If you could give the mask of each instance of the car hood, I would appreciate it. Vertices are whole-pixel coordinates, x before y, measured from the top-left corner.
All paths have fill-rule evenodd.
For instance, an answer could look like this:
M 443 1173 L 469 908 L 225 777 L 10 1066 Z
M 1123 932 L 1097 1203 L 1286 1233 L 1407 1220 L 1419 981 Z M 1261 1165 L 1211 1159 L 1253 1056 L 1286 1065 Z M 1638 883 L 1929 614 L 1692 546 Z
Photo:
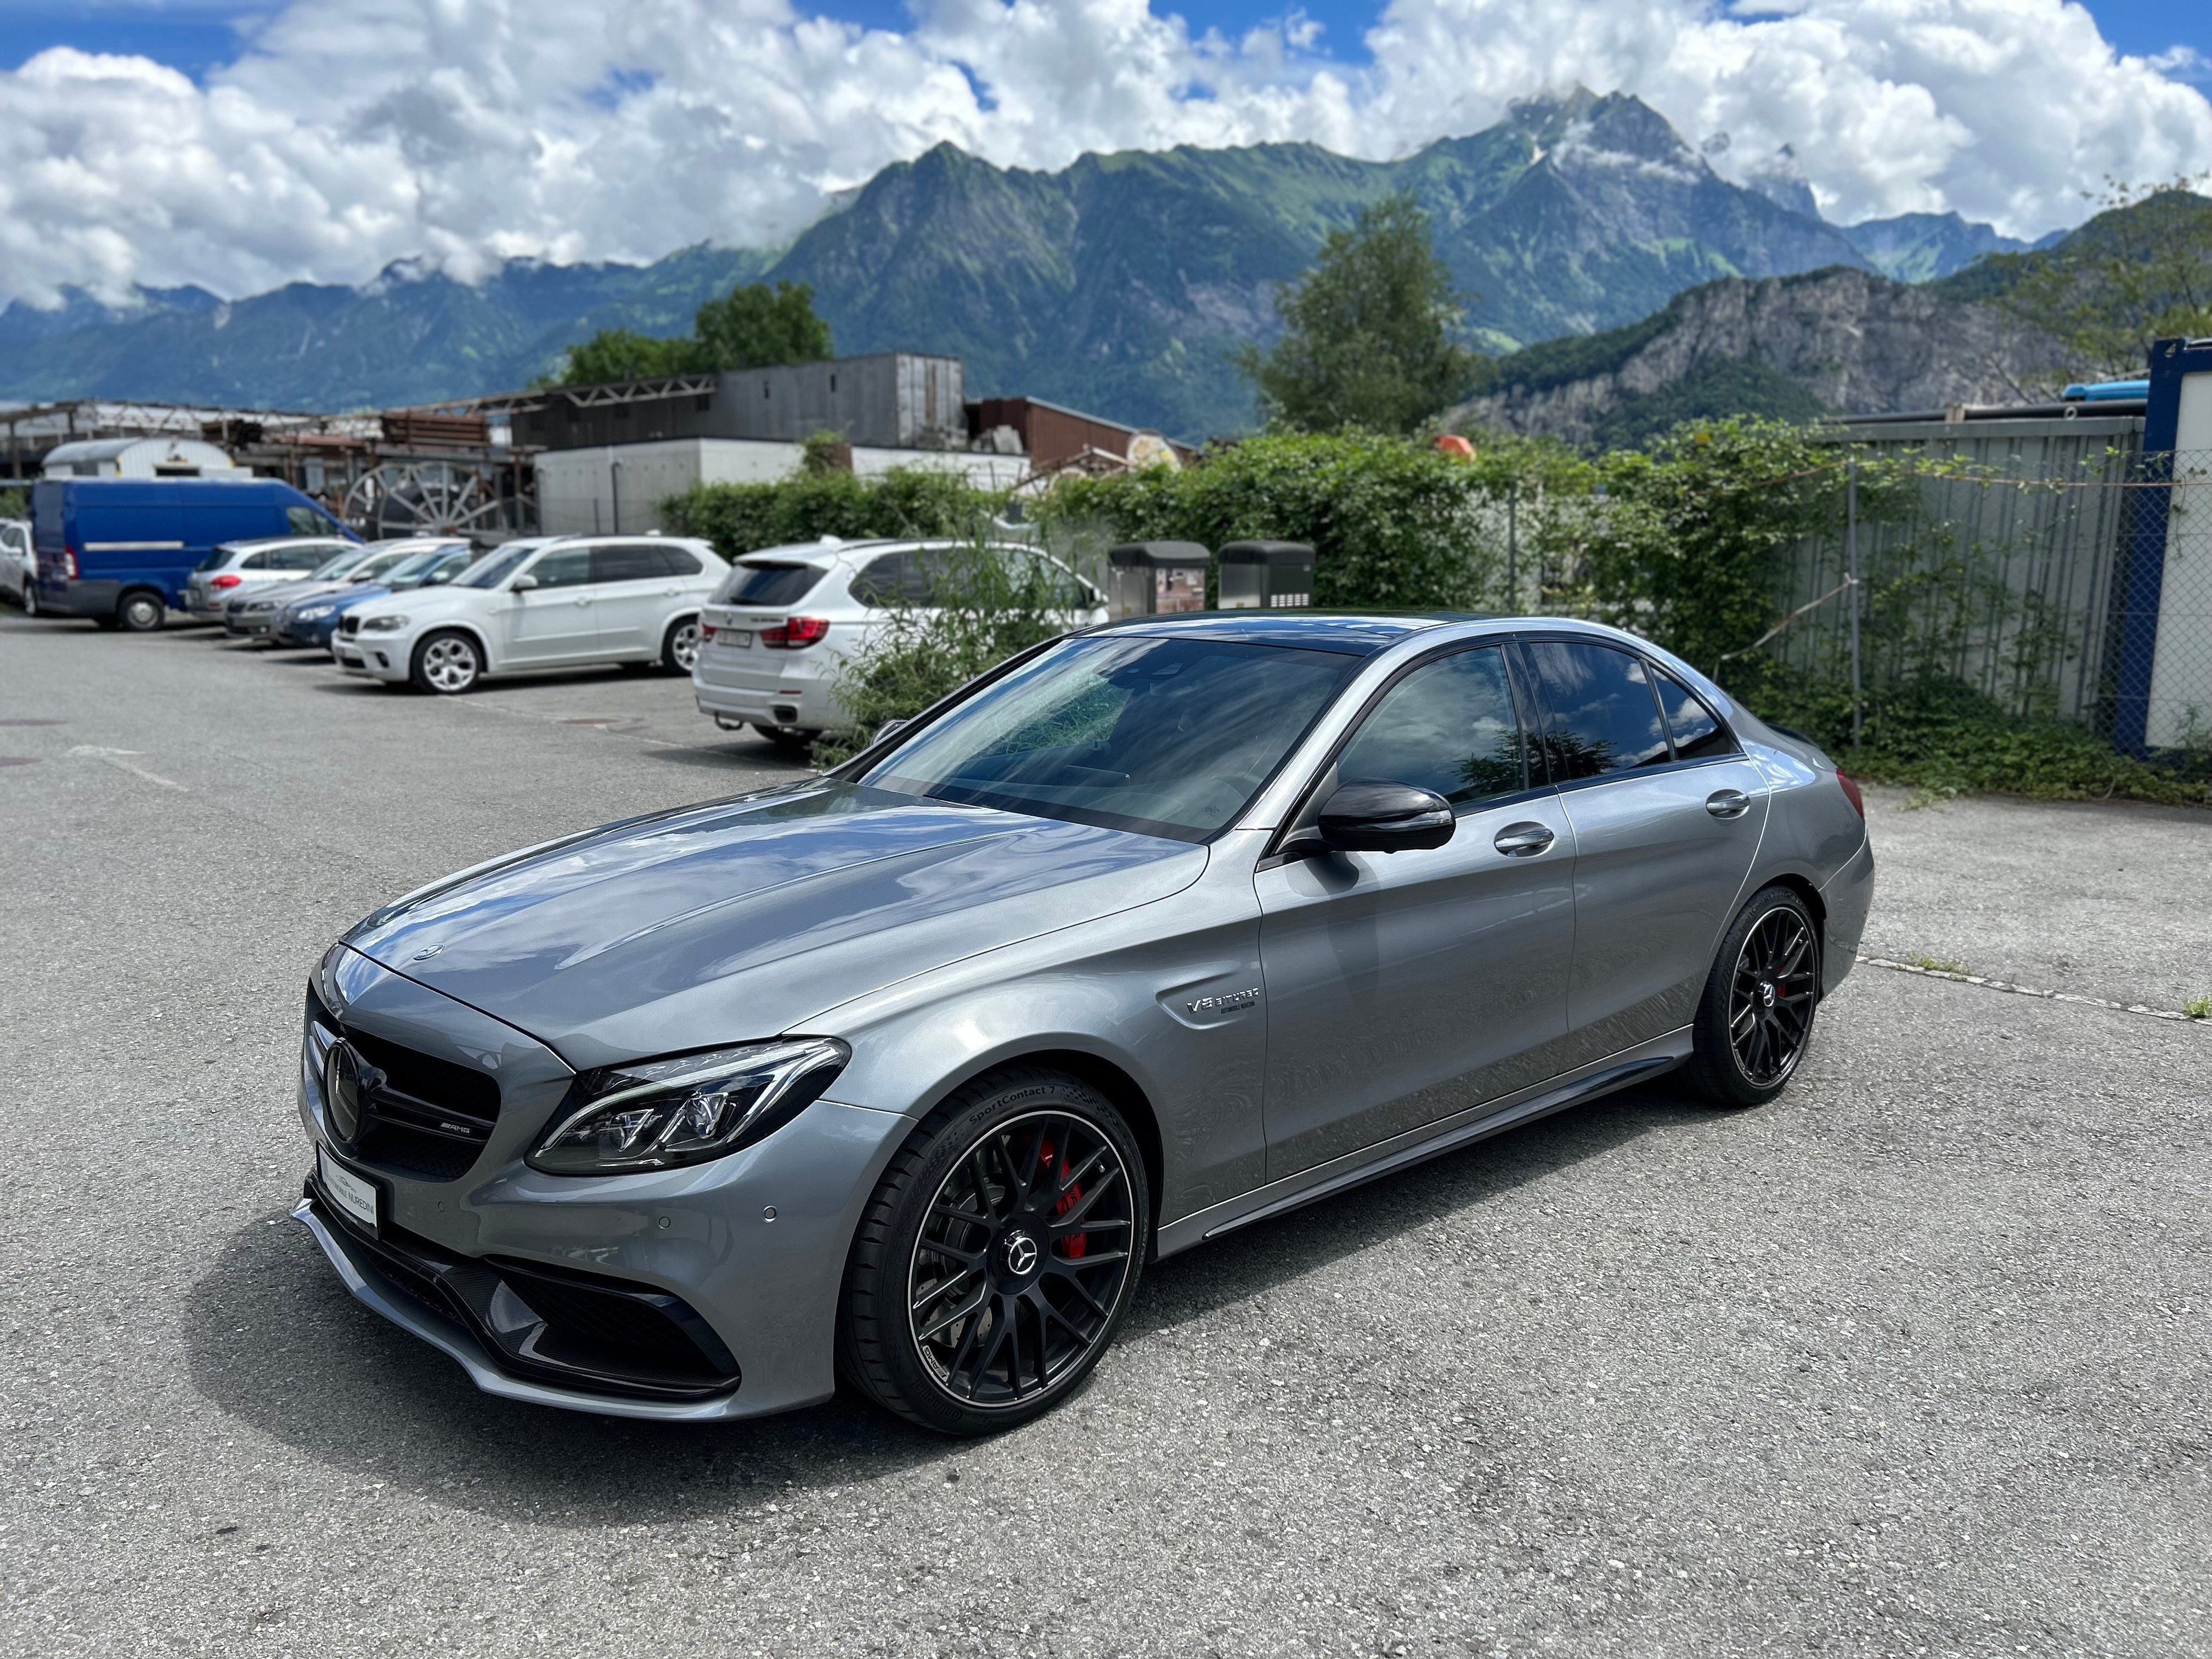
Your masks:
M 854 785 L 814 781 L 629 821 L 521 853 L 425 888 L 364 920 L 345 942 L 378 963 L 530 1033 L 578 1068 L 806 1029 L 808 1021 L 863 993 L 982 951 L 1170 896 L 1197 878 L 1208 858 L 1202 845 L 946 803 Z
M 380 583 L 336 589 L 318 588 L 289 600 L 287 608 L 316 603 L 329 603 L 340 609 L 349 609 L 358 604 L 390 596 L 393 590 Z

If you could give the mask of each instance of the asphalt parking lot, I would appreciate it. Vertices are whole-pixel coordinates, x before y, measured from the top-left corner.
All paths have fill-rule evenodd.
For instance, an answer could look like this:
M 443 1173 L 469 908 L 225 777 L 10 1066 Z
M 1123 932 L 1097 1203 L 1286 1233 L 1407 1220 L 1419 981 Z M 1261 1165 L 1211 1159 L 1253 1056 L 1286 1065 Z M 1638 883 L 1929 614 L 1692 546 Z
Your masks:
M 137 639 L 0 617 L 0 1098 L 7 1273 L 0 1280 L 0 1652 L 30 1655 L 711 1654 L 2181 1655 L 2212 1653 L 2210 1027 L 1863 968 L 1827 1006 L 1806 1069 L 1772 1107 L 1724 1116 L 1654 1088 L 1613 1097 L 1176 1259 L 1148 1274 L 1126 1337 L 1069 1409 L 989 1443 L 941 1443 L 851 1400 L 754 1424 L 678 1429 L 537 1410 L 477 1395 L 451 1363 L 356 1305 L 286 1212 L 307 1162 L 292 1094 L 301 984 L 328 939 L 397 891 L 505 848 L 625 814 L 740 790 L 793 770 L 763 744 L 714 732 L 678 680 L 606 672 L 495 686 L 459 701 L 393 692 L 181 630 Z M 2070 992 L 2169 1008 L 2212 991 L 2212 817 L 2131 808 L 1960 803 L 1917 812 L 1875 799 L 1881 890 L 1869 947 Z

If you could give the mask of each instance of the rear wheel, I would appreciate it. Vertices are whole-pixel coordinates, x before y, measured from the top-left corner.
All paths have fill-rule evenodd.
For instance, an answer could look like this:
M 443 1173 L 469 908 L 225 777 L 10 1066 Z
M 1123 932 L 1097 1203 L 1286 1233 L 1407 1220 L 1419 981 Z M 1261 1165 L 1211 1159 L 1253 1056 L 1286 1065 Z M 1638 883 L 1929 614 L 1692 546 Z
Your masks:
M 695 616 L 678 618 L 669 626 L 664 639 L 661 653 L 661 665 L 668 672 L 689 676 L 698 659 L 701 640 L 700 620 Z
M 1685 1074 L 1696 1091 L 1717 1104 L 1735 1107 L 1760 1105 L 1783 1091 L 1808 1048 L 1819 998 L 1819 946 L 1815 925 L 1805 902 L 1794 890 L 1778 885 L 1764 889 L 1744 908 L 1724 937 L 1708 979 L 1694 1025 L 1695 1052 Z
M 119 600 L 115 616 L 115 625 L 125 632 L 140 633 L 155 631 L 162 625 L 167 609 L 161 597 L 145 590 L 134 590 L 125 593 Z
M 472 690 L 483 675 L 483 663 L 479 646 L 471 635 L 458 630 L 447 629 L 431 634 L 416 647 L 411 665 L 410 680 L 421 690 L 440 695 L 459 695 Z
M 849 1258 L 840 1308 L 838 1353 L 845 1377 L 886 1407 L 926 1427 L 959 1436 L 998 1432 L 1048 1411 L 1082 1383 L 1114 1338 L 1133 1298 L 1148 1239 L 1149 1200 L 1145 1168 L 1133 1135 L 1113 1105 L 1078 1079 L 1054 1070 L 1023 1068 L 998 1073 L 967 1086 L 927 1116 L 891 1163 L 865 1212 Z
M 35 617 L 40 614 L 36 578 L 33 576 L 25 582 L 22 592 L 21 607 L 27 616 Z

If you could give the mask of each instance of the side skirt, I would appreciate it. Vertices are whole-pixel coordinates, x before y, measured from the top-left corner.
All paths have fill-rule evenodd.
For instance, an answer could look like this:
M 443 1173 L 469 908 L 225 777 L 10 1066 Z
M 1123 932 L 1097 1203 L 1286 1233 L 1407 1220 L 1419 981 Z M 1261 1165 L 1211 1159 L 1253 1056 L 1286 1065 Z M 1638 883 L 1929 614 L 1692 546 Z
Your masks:
M 1400 1170 L 1577 1103 L 1647 1080 L 1676 1067 L 1692 1053 L 1692 1028 L 1686 1026 L 1587 1065 L 1576 1071 L 1279 1180 L 1161 1227 L 1156 1234 L 1156 1256 L 1165 1258 L 1203 1242 Z

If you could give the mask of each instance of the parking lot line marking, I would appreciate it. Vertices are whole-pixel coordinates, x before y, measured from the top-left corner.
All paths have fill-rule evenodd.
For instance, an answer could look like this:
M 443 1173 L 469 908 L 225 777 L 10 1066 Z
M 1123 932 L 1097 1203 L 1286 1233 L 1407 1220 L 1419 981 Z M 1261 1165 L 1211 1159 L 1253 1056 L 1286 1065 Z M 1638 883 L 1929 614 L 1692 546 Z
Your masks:
M 2205 1024 L 2181 1010 L 2166 1010 L 2081 994 L 2033 988 L 1986 976 L 1861 954 L 1855 960 L 1869 966 L 1980 987 L 2008 994 L 2092 1006 L 2185 1024 Z
M 191 793 L 188 787 L 132 764 L 128 757 L 141 752 L 89 745 L 76 745 L 67 750 L 68 755 L 92 758 L 162 787 L 180 793 Z

